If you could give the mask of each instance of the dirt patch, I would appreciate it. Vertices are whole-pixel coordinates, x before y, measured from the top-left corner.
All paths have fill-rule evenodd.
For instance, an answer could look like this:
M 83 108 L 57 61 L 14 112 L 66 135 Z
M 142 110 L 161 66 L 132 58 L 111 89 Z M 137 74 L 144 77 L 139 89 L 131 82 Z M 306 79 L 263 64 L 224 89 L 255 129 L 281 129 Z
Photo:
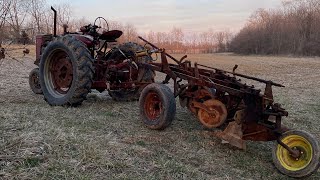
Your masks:
M 176 118 L 171 126 L 164 131 L 152 131 L 144 127 L 139 118 L 138 102 L 113 102 L 106 92 L 102 93 L 93 92 L 80 108 L 51 107 L 44 101 L 42 96 L 33 94 L 28 85 L 28 74 L 35 66 L 33 65 L 34 57 L 30 55 L 22 58 L 19 62 L 8 59 L 1 60 L 0 75 L 0 179 L 127 179 L 287 179 L 287 177 L 278 173 L 272 163 L 271 152 L 273 142 L 265 143 L 248 142 L 248 149 L 243 151 L 221 144 L 219 139 L 212 137 L 188 111 L 178 106 Z M 228 54 L 216 55 L 191 55 L 189 59 L 208 65 L 232 71 L 234 64 L 239 64 L 238 72 L 272 80 L 284 84 L 287 88 L 275 88 L 276 100 L 284 105 L 291 115 L 284 122 L 287 126 L 298 129 L 307 130 L 320 139 L 320 83 L 320 58 L 310 58 L 265 57 L 257 56 L 237 56 Z M 319 171 L 309 179 L 320 179 Z M 163 75 L 159 75 L 157 81 L 163 80 Z

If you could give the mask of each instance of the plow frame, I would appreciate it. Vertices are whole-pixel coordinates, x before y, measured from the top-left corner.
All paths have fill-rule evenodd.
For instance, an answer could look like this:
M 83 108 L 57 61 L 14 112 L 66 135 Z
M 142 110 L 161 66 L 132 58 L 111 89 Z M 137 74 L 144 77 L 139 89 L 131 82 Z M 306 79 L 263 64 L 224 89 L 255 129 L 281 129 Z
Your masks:
M 189 106 L 189 110 L 197 116 L 197 112 L 192 112 L 201 109 L 210 113 L 210 109 L 206 107 L 201 99 L 205 96 L 218 99 L 225 103 L 228 111 L 228 115 L 223 132 L 222 130 L 213 133 L 220 138 L 241 149 L 246 149 L 245 140 L 260 141 L 271 141 L 278 140 L 281 135 L 289 130 L 281 124 L 283 116 L 288 116 L 288 112 L 283 109 L 280 104 L 274 103 L 272 86 L 280 87 L 284 87 L 283 85 L 273 82 L 241 74 L 235 72 L 237 65 L 234 67 L 233 72 L 223 70 L 196 63 L 192 65 L 191 61 L 185 61 L 187 55 L 178 60 L 165 52 L 165 49 L 161 49 L 140 36 L 139 38 L 156 50 L 152 52 L 161 53 L 161 63 L 155 62 L 147 64 L 138 64 L 141 66 L 166 74 L 166 78 L 162 83 L 167 85 L 171 79 L 173 82 L 173 92 L 175 97 L 179 97 L 181 106 L 184 107 Z M 242 82 L 237 77 L 256 81 L 265 84 L 265 89 L 263 94 L 253 86 L 249 86 Z M 175 64 L 169 63 L 168 58 L 175 62 Z M 222 100 L 228 96 L 229 101 Z M 211 89 L 215 93 L 210 93 Z M 289 147 L 288 151 L 292 151 Z

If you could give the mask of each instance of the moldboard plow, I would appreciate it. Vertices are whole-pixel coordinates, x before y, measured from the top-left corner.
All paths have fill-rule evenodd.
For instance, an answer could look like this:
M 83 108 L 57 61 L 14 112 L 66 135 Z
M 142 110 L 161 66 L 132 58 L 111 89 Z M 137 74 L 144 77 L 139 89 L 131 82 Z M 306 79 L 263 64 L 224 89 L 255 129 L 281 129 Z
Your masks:
M 195 63 L 185 60 L 188 56 L 185 56 L 179 60 L 166 53 L 164 49 L 161 49 L 141 37 L 138 37 L 154 49 L 150 51 L 145 51 L 146 54 L 155 53 L 161 54 L 161 63 L 155 63 L 143 64 L 149 69 L 160 72 L 165 73 L 166 77 L 162 84 L 151 84 L 145 87 L 140 96 L 140 114 L 141 118 L 147 127 L 160 130 L 168 127 L 174 118 L 176 105 L 174 100 L 178 96 L 181 107 L 186 107 L 195 115 L 205 128 L 210 129 L 216 129 L 213 134 L 232 145 L 242 149 L 246 148 L 245 140 L 258 141 L 275 141 L 276 143 L 272 153 L 274 163 L 278 170 L 282 173 L 292 177 L 304 177 L 310 175 L 318 169 L 320 156 L 318 143 L 312 135 L 305 131 L 291 130 L 282 125 L 282 118 L 288 116 L 287 111 L 274 101 L 272 87 L 285 87 L 282 85 L 274 82 L 253 77 L 241 74 L 235 72 L 238 66 L 236 65 L 231 72 Z M 264 92 L 252 86 L 246 85 L 239 77 L 245 79 L 252 80 L 265 85 Z M 174 87 L 172 92 L 165 84 L 169 83 L 169 80 L 173 80 Z M 167 58 L 173 60 L 176 64 L 169 64 Z M 137 55 L 144 54 L 140 51 Z

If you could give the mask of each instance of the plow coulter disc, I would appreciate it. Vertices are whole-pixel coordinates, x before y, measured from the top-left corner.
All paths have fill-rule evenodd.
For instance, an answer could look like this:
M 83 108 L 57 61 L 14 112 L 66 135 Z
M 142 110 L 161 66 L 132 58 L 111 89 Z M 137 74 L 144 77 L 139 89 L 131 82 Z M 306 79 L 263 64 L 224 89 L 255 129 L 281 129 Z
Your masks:
M 198 112 L 198 118 L 201 123 L 207 128 L 216 128 L 224 124 L 227 118 L 227 110 L 224 104 L 221 102 L 220 101 L 211 99 L 204 102 L 203 104 L 206 108 L 207 109 L 202 109 L 200 108 Z

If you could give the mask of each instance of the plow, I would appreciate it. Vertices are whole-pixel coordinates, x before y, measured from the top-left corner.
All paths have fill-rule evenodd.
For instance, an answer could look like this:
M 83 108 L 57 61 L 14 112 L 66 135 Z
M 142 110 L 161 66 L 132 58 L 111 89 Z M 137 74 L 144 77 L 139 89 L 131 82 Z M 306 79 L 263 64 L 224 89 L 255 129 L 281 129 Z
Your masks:
M 178 97 L 181 106 L 188 108 L 205 128 L 210 129 L 214 129 L 214 135 L 233 146 L 237 147 L 241 149 L 246 149 L 246 141 L 276 141 L 272 154 L 275 166 L 282 173 L 292 177 L 304 177 L 309 175 L 318 170 L 320 154 L 318 143 L 314 136 L 307 132 L 298 130 L 291 130 L 282 124 L 283 117 L 287 117 L 288 113 L 279 103 L 275 103 L 273 94 L 272 87 L 285 87 L 282 85 L 271 81 L 236 73 L 237 64 L 231 72 L 187 61 L 185 56 L 178 60 L 165 52 L 165 50 L 157 47 L 140 36 L 139 38 L 143 41 L 155 49 L 153 51 L 161 54 L 161 63 L 151 63 L 144 65 L 155 71 L 165 73 L 166 77 L 162 84 L 149 84 L 142 92 L 140 98 L 140 116 L 145 125 L 151 129 L 164 129 L 170 125 L 174 118 L 176 103 L 175 98 Z M 243 79 L 252 80 L 265 85 L 264 91 L 248 85 L 241 81 Z M 173 91 L 163 84 L 168 84 L 171 79 L 174 85 Z M 175 64 L 168 63 L 167 57 L 174 61 Z
M 94 23 L 81 27 L 79 32 L 69 32 L 65 26 L 63 35 L 56 35 L 56 19 L 54 34 L 37 36 L 37 54 L 35 64 L 39 66 L 30 73 L 29 80 L 31 89 L 38 94 L 43 94 L 45 100 L 52 106 L 80 106 L 92 88 L 102 92 L 107 90 L 112 98 L 117 101 L 126 101 L 139 100 L 140 118 L 146 127 L 155 130 L 162 130 L 170 126 L 175 117 L 177 99 L 181 106 L 187 108 L 206 129 L 212 130 L 214 135 L 233 146 L 242 149 L 246 149 L 246 141 L 274 141 L 275 145 L 272 151 L 273 162 L 278 170 L 282 173 L 292 177 L 303 177 L 308 176 L 318 170 L 320 154 L 318 142 L 310 133 L 298 130 L 292 130 L 282 124 L 283 119 L 288 116 L 288 112 L 279 104 L 275 102 L 272 87 L 285 87 L 275 82 L 245 75 L 236 72 L 238 65 L 234 67 L 232 71 L 228 71 L 192 62 L 187 59 L 187 55 L 178 60 L 161 48 L 143 38 L 139 37 L 145 46 L 134 43 L 124 43 L 112 48 L 108 46 L 116 41 L 123 33 L 118 30 L 109 30 L 108 25 L 104 29 L 96 23 L 102 21 L 107 24 L 105 18 L 99 17 Z M 257 89 L 253 86 L 245 84 L 242 80 L 251 80 L 264 85 L 264 90 Z M 163 72 L 166 76 L 162 83 L 155 83 L 156 72 Z M 156 53 L 161 59 L 156 61 L 151 57 Z M 173 84 L 173 89 L 166 85 L 170 83 Z M 56 18 L 56 11 L 52 8 L 55 13 Z

